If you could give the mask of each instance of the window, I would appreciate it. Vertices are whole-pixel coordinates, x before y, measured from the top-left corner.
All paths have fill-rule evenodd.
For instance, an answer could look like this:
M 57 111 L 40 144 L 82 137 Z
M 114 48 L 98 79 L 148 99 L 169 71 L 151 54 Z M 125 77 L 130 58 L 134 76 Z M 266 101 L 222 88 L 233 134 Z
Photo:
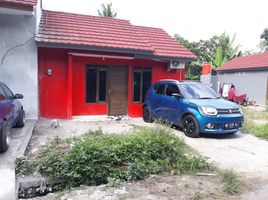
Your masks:
M 158 89 L 157 87 L 156 93 L 162 95 L 164 94 L 165 86 L 164 84 L 159 84 Z
M 0 85 L 0 100 L 5 100 L 7 97 L 2 87 Z
M 133 72 L 133 102 L 140 102 L 138 103 L 144 102 L 145 97 L 146 93 L 149 88 L 151 84 L 151 81 L 152 71 L 147 69 L 134 69 Z
M 220 98 L 220 96 L 211 88 L 205 84 L 180 84 L 181 90 L 182 88 L 183 93 L 186 98 L 195 99 L 211 99 Z
M 10 89 L 4 84 L 1 84 L 1 86 L 6 94 L 8 98 L 14 98 L 14 96 Z
M 95 67 L 87 67 L 86 70 L 86 102 L 89 103 L 105 102 L 106 100 L 106 90 L 107 74 L 106 69 L 103 69 Z
M 169 84 L 166 91 L 166 95 L 168 96 L 172 96 L 173 92 L 174 93 L 180 94 L 180 92 L 177 85 L 173 84 Z

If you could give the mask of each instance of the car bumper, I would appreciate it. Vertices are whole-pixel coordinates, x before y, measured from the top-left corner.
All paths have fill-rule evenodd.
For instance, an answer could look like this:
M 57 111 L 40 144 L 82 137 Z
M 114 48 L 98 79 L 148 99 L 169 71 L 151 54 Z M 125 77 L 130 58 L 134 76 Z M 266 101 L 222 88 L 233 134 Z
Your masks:
M 201 116 L 198 121 L 199 121 L 200 128 L 200 132 L 205 133 L 213 133 L 218 134 L 233 133 L 239 131 L 239 130 L 242 126 L 243 125 L 244 117 L 242 114 L 226 114 L 224 115 L 219 115 L 211 117 L 209 116 Z

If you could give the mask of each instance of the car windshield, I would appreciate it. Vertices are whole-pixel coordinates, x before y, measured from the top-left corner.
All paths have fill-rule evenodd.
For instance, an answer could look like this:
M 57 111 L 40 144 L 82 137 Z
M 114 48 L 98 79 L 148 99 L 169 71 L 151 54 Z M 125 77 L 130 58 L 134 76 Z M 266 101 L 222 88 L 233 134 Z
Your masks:
M 220 97 L 213 89 L 208 86 L 204 84 L 181 84 L 181 87 L 183 91 L 185 97 L 191 99 L 213 99 L 220 98 Z

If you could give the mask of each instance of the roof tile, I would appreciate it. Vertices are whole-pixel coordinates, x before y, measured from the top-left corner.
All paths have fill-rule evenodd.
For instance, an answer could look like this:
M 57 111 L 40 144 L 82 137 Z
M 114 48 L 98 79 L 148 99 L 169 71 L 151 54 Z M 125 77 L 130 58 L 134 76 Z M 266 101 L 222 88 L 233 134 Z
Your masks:
M 96 47 L 101 47 L 116 48 L 141 51 L 160 57 L 169 57 L 191 59 L 195 59 L 196 56 L 170 36 L 162 29 L 138 26 L 131 25 L 129 21 L 125 20 L 95 16 L 49 11 L 44 10 L 42 16 L 38 33 L 36 36 L 36 41 L 38 42 L 58 44 L 91 46 Z
M 224 65 L 217 69 L 217 71 L 232 71 L 244 69 L 251 69 L 268 68 L 268 52 L 265 52 L 261 54 L 245 56 L 236 58 L 224 64 Z
M 3 2 L 13 4 L 22 5 L 31 6 L 35 6 L 37 4 L 37 0 L 1 0 L 1 2 Z

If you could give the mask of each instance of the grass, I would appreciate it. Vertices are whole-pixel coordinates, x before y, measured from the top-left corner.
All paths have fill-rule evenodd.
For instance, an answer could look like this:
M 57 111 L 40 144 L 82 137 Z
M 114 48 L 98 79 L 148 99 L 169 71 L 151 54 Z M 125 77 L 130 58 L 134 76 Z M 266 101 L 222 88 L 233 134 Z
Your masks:
M 243 185 L 242 181 L 241 181 L 235 173 L 231 170 L 226 170 L 221 173 L 222 179 L 222 180 L 224 183 L 224 187 L 225 187 L 224 191 L 231 195 L 237 194 L 240 193 Z
M 258 111 L 251 108 L 243 108 L 243 110 L 245 117 L 244 125 L 242 129 L 243 132 L 246 133 L 252 134 L 260 138 L 262 138 L 268 140 L 268 117 L 268 113 L 265 109 L 265 111 Z M 267 122 L 267 123 L 263 124 L 260 124 L 254 123 L 254 120 L 266 120 Z
M 107 184 L 113 186 L 118 185 L 119 181 L 143 179 L 147 174 L 160 174 L 164 172 L 168 172 L 175 171 L 179 173 L 187 173 L 201 171 L 208 171 L 212 169 L 211 165 L 207 162 L 206 158 L 196 154 L 187 146 L 183 140 L 172 134 L 171 129 L 161 126 L 157 126 L 152 128 L 137 128 L 130 134 L 125 135 L 103 134 L 101 130 L 93 131 L 89 131 L 84 137 L 65 140 L 58 139 L 45 147 L 36 161 L 39 172 L 45 176 L 54 179 L 62 179 L 66 181 L 67 185 L 74 186 L 78 186 L 82 184 L 89 185 Z

